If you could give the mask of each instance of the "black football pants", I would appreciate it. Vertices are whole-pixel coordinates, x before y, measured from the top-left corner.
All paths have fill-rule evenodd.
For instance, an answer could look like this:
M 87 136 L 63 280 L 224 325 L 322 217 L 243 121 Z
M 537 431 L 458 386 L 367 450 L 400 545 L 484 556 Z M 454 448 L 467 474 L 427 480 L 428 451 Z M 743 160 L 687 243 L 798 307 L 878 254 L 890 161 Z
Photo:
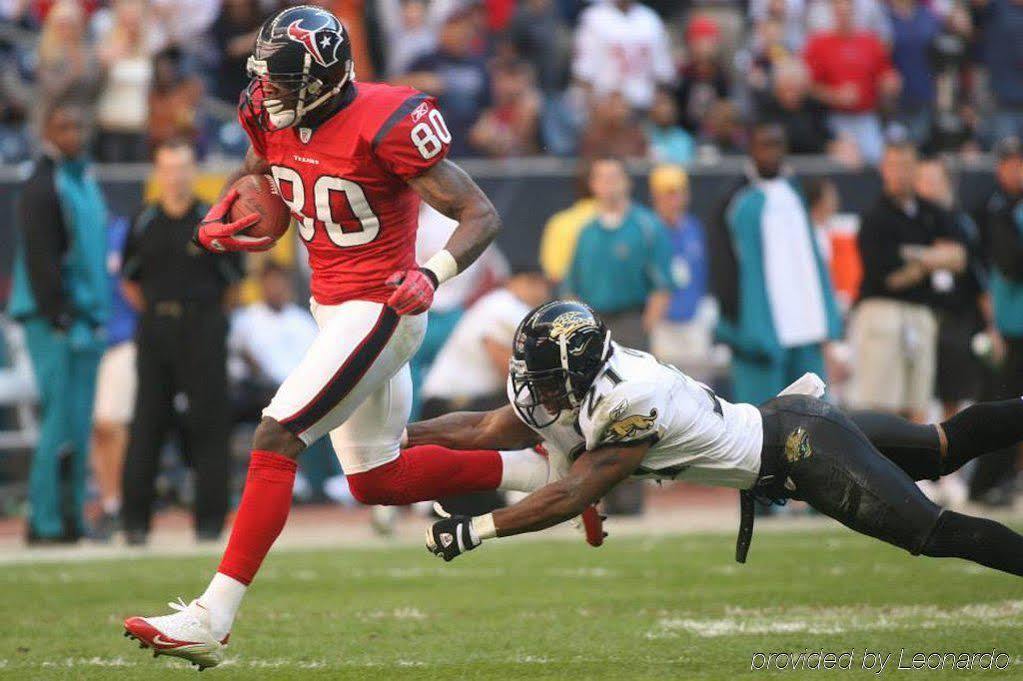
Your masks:
M 226 344 L 227 320 L 218 303 L 156 303 L 141 317 L 137 333 L 138 357 L 138 391 L 123 475 L 123 518 L 125 531 L 148 533 L 161 451 L 170 432 L 175 429 L 180 435 L 183 456 L 195 473 L 196 489 L 194 516 L 196 533 L 206 538 L 217 536 L 222 529 L 229 504 L 229 438 L 231 423 L 226 371 Z
M 921 492 L 913 480 L 933 477 L 934 463 L 921 465 L 921 459 L 933 462 L 938 432 L 931 426 L 917 426 L 902 420 L 866 413 L 857 417 L 864 427 L 825 401 L 803 396 L 788 396 L 772 399 L 760 407 L 764 418 L 764 470 L 774 475 L 772 495 L 798 499 L 856 531 L 900 547 L 915 555 L 960 557 L 1018 575 L 1023 575 L 1023 537 L 995 522 L 942 510 Z

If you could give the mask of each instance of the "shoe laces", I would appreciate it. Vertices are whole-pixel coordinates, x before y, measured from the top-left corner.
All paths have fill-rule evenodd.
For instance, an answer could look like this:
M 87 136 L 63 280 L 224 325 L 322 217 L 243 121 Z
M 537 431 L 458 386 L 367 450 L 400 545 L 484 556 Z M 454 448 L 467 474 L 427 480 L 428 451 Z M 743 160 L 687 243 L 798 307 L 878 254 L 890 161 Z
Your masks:
M 197 627 L 203 623 L 201 621 L 196 615 L 191 606 L 196 603 L 194 602 L 186 604 L 183 599 L 179 596 L 176 602 L 168 602 L 168 606 L 175 611 L 183 613 L 191 619 L 190 623 Z
M 189 607 L 189 604 L 187 604 L 183 601 L 182 597 L 178 596 L 177 602 L 168 602 L 168 606 L 172 609 L 176 611 L 187 611 Z

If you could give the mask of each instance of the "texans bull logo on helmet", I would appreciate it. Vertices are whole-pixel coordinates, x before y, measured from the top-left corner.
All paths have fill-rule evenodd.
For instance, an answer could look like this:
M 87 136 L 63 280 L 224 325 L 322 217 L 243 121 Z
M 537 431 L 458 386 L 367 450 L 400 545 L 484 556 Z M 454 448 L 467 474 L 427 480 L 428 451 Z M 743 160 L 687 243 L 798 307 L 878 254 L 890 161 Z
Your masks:
M 330 28 L 330 22 L 324 23 L 321 27 L 311 30 L 301 27 L 303 19 L 297 19 L 287 26 L 287 34 L 290 39 L 302 44 L 316 62 L 325 67 L 338 63 L 337 50 L 343 39 L 341 34 Z

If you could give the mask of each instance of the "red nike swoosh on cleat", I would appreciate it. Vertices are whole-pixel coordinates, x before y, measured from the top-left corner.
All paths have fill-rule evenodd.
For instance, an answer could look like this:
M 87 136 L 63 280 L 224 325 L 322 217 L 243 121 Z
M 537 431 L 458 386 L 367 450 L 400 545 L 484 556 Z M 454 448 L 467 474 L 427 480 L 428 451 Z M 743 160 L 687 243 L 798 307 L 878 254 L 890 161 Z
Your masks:
M 161 632 L 140 617 L 133 617 L 125 620 L 124 625 L 125 629 L 143 641 L 155 647 L 165 648 L 171 648 L 186 645 L 194 645 L 198 642 L 187 642 L 164 638 Z
M 160 632 L 141 617 L 136 616 L 129 618 L 124 621 L 124 628 L 133 635 L 151 645 L 166 648 L 189 645 L 198 645 L 198 642 L 190 642 L 164 638 Z M 220 644 L 226 646 L 230 638 L 230 632 L 220 642 Z

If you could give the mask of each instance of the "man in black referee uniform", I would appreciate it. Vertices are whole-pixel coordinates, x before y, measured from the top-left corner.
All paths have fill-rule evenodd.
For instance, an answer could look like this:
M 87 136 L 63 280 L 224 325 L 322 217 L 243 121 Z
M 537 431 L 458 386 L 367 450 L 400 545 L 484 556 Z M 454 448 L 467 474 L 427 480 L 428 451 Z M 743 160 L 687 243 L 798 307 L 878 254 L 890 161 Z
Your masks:
M 149 530 L 160 451 L 171 428 L 180 432 L 183 455 L 196 474 L 195 531 L 198 540 L 215 540 L 220 534 L 228 507 L 228 491 L 230 410 L 226 372 L 227 298 L 243 274 L 242 260 L 234 255 L 209 255 L 191 243 L 193 231 L 208 210 L 194 195 L 196 163 L 193 147 L 187 142 L 172 140 L 155 151 L 154 171 L 160 194 L 158 202 L 145 205 L 135 217 L 125 247 L 122 273 L 126 297 L 141 310 L 137 334 L 138 356 L 138 394 L 124 470 L 123 509 L 125 536 L 129 544 L 145 544 Z

